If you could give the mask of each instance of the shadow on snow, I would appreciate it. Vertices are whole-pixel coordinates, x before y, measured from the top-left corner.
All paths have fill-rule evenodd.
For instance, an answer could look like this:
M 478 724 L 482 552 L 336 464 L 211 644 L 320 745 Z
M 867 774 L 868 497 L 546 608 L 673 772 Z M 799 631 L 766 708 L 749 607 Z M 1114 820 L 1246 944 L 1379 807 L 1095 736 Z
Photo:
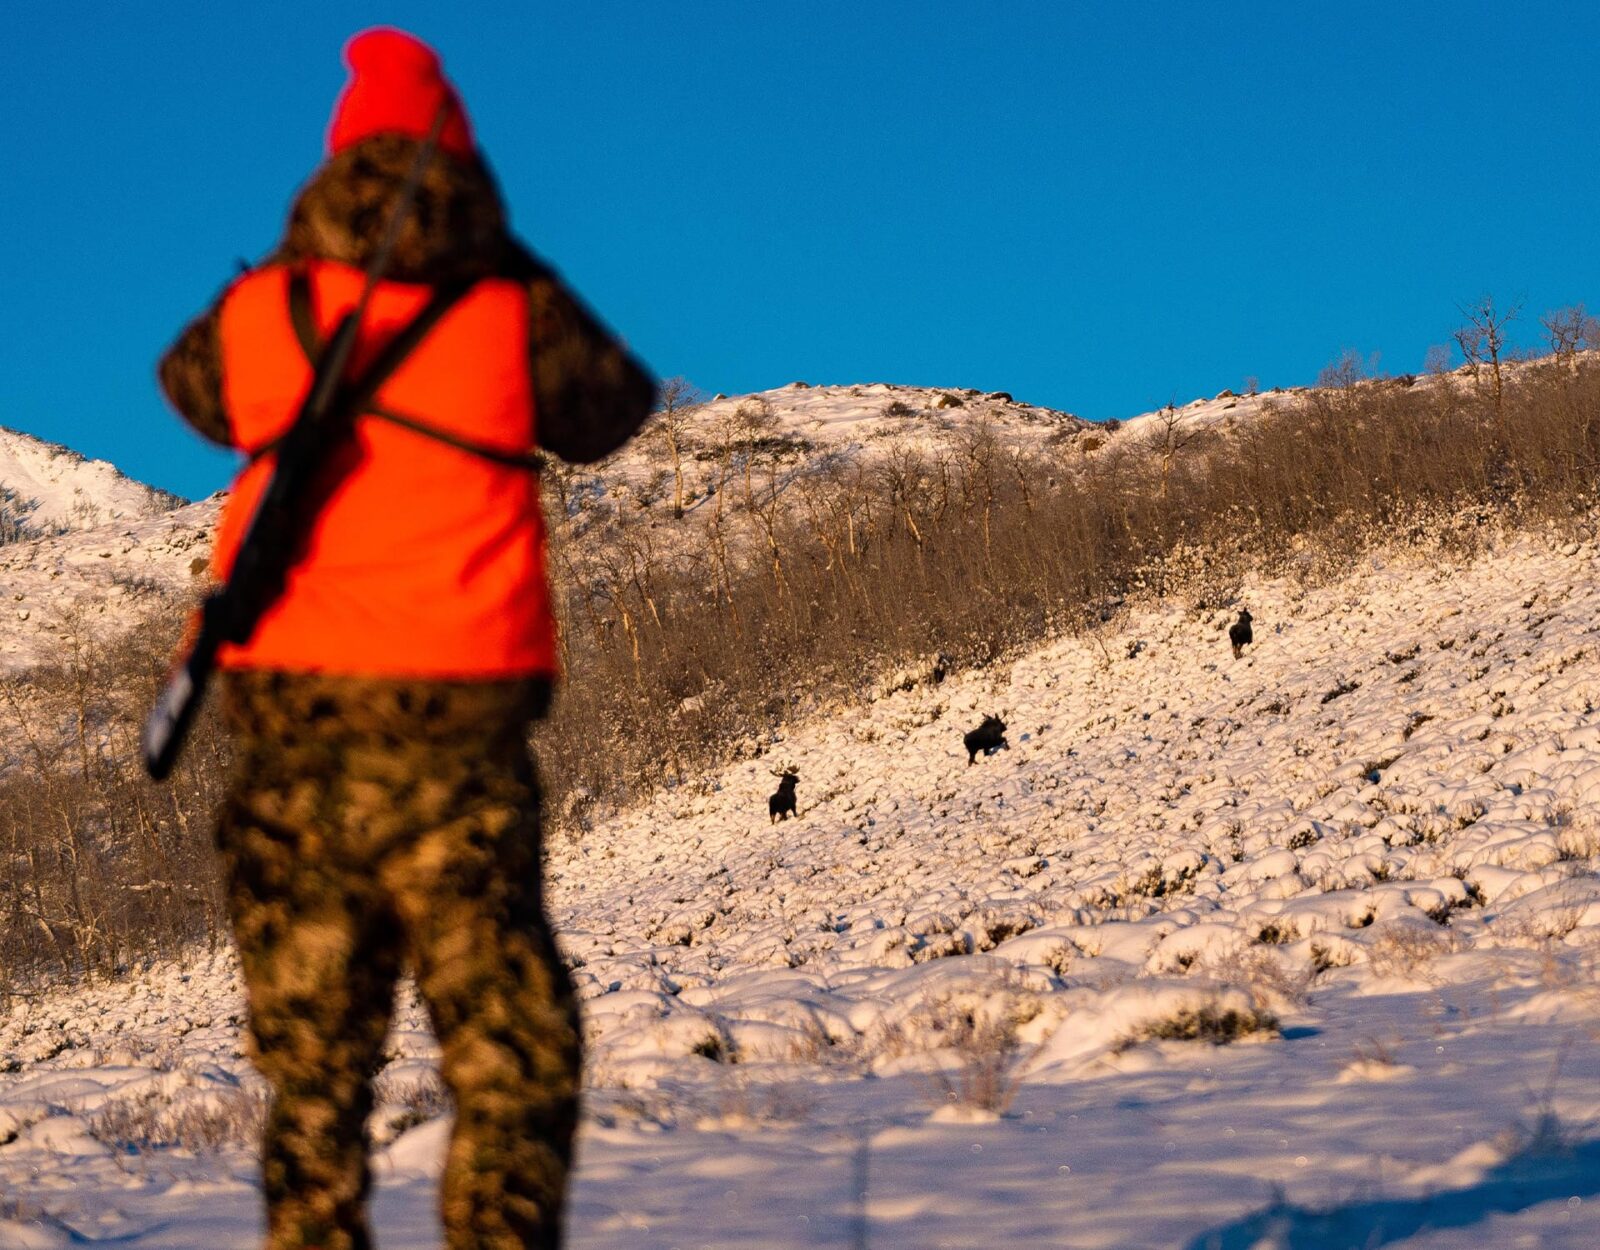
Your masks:
M 1494 1214 L 1520 1212 L 1542 1203 L 1575 1197 L 1586 1200 L 1600 1193 L 1600 1140 L 1585 1142 L 1563 1152 L 1532 1151 L 1511 1157 L 1472 1185 L 1413 1199 L 1374 1199 L 1329 1209 L 1275 1205 L 1229 1225 L 1202 1233 L 1184 1245 L 1184 1250 L 1373 1250 L 1398 1243 L 1421 1232 L 1468 1227 Z

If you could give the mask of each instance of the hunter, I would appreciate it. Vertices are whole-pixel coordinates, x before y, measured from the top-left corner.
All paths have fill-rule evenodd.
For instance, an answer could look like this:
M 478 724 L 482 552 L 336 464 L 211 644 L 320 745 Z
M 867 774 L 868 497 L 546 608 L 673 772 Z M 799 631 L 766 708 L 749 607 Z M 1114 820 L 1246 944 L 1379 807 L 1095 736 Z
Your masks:
M 281 243 L 186 328 L 159 366 L 168 399 L 201 435 L 245 454 L 216 535 L 212 571 L 225 580 L 256 502 L 274 469 L 274 448 L 308 391 L 315 358 L 343 315 L 356 306 L 392 219 L 398 232 L 363 314 L 351 364 L 357 370 L 444 288 L 455 298 L 353 424 L 326 466 L 284 589 L 247 640 L 220 652 L 224 715 L 235 741 L 235 771 L 216 834 L 247 997 L 250 1054 L 271 1088 L 262 1164 L 270 1250 L 368 1250 L 365 1132 L 398 977 L 409 968 L 432 1020 L 456 1114 L 440 1194 L 449 1250 L 513 1250 L 559 1246 L 578 1107 L 581 1043 L 578 1007 L 544 912 L 541 885 L 540 795 L 528 744 L 530 724 L 546 712 L 558 664 L 536 470 L 540 450 L 580 464 L 611 454 L 641 426 L 654 405 L 654 379 L 509 230 L 501 196 L 458 97 L 429 46 L 395 29 L 361 32 L 344 49 L 351 76 L 333 112 L 325 160 L 295 197 Z M 409 177 L 416 188 L 408 213 L 394 212 Z

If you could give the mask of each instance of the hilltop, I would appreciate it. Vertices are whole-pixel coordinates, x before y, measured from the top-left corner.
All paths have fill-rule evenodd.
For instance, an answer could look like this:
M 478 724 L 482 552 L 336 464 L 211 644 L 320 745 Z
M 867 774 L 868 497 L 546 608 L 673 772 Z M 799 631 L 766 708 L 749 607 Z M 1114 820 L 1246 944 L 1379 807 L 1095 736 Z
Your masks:
M 767 391 L 686 402 L 675 422 L 659 419 L 615 455 L 593 466 L 547 465 L 544 496 L 555 548 L 572 556 L 564 571 L 587 580 L 596 578 L 595 557 L 620 536 L 648 533 L 651 552 L 679 562 L 702 560 L 709 526 L 739 555 L 759 544 L 759 513 L 790 508 L 792 487 L 805 481 L 856 474 L 881 484 L 899 472 L 911 489 L 929 467 L 942 463 L 957 469 L 983 454 L 1045 464 L 1069 477 L 1097 461 L 1124 455 L 1155 462 L 1173 445 L 1228 438 L 1321 393 L 1307 387 L 1238 394 L 1231 391 L 1100 425 L 999 392 L 875 383 L 844 386 L 811 386 L 798 382 Z M 9 627 L 0 636 L 0 672 L 17 672 L 48 658 L 66 631 L 87 628 L 96 638 L 111 635 L 151 609 L 180 610 L 198 594 L 223 494 L 193 503 L 128 478 L 110 465 L 24 434 L 0 428 L 0 488 L 22 533 L 0 542 L 0 590 Z M 1406 381 L 1420 389 L 1468 386 L 1466 370 Z M 666 437 L 670 427 L 677 446 L 685 515 L 675 517 L 674 458 Z
M 88 529 L 112 522 L 144 519 L 183 505 L 183 499 L 129 478 L 108 462 L 89 459 L 65 447 L 0 426 L 0 485 L 8 511 L 15 523 L 35 533 Z

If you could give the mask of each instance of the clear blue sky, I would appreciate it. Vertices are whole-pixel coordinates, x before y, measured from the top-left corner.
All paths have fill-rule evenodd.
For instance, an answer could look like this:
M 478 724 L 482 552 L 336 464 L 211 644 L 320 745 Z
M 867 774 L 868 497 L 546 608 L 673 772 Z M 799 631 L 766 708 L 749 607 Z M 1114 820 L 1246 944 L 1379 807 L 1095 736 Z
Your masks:
M 411 29 L 438 46 L 507 192 L 516 225 L 661 372 L 729 393 L 809 382 L 891 381 L 998 389 L 1100 420 L 1260 379 L 1263 385 L 1306 383 L 1345 347 L 1377 353 L 1388 371 L 1415 370 L 1478 294 L 1526 302 L 1521 337 L 1535 342 L 1541 311 L 1600 296 L 1597 239 L 1600 10 L 1569 3 L 1150 3 L 695 0 L 623 3 L 135 3 L 22 0 L 6 5 L 4 69 L 0 422 L 111 460 L 135 476 L 194 497 L 226 483 L 231 460 L 203 450 L 162 406 L 152 376 L 159 352 L 235 267 L 273 244 L 292 192 L 319 160 L 328 112 L 344 78 L 338 48 L 353 30 L 382 21 Z

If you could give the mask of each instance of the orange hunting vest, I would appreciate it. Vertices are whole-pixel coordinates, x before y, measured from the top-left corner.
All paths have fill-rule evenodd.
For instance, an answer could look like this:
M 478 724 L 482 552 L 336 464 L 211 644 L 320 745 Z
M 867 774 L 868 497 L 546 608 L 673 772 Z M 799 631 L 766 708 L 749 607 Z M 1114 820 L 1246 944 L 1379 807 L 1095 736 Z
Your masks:
M 398 419 L 368 413 L 356 417 L 353 434 L 337 454 L 343 473 L 309 525 L 309 538 L 280 598 L 265 614 L 248 644 L 224 646 L 219 661 L 224 667 L 483 680 L 555 674 L 555 634 L 544 564 L 544 537 L 536 473 L 514 460 L 534 448 L 536 427 L 529 368 L 529 315 L 526 289 L 513 281 L 490 279 L 477 283 L 440 320 L 381 388 L 373 405 Z M 235 482 L 216 535 L 212 569 L 224 579 L 275 463 L 271 446 L 287 429 L 311 385 L 312 369 L 291 318 L 288 267 L 271 265 L 243 276 L 225 295 L 220 316 L 224 403 L 236 445 L 253 456 Z M 382 281 L 368 304 L 350 371 L 359 372 L 428 301 L 433 290 L 425 285 Z M 359 297 L 365 276 L 347 265 L 315 261 L 307 270 L 311 327 L 322 342 Z M 506 455 L 503 463 L 444 440 L 453 439 Z

